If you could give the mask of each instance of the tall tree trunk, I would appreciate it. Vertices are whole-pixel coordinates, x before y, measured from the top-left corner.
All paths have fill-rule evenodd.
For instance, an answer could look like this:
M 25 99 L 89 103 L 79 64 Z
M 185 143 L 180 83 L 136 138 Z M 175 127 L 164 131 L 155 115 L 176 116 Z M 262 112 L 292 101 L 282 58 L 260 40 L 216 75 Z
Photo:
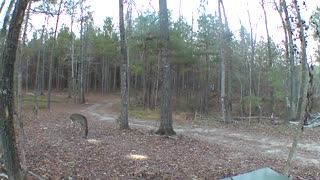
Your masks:
M 68 82 L 72 84 L 71 87 L 72 85 L 71 90 L 72 88 L 72 94 L 69 89 L 69 97 L 73 96 L 75 92 L 76 85 L 75 70 L 75 66 L 74 49 L 74 37 L 72 36 L 70 36 L 71 38 L 71 82 Z M 72 7 L 71 21 L 70 28 L 71 35 L 73 34 L 73 25 L 74 21 L 75 7 Z
M 264 13 L 265 27 L 267 35 L 267 39 L 268 57 L 268 74 L 269 84 L 268 82 L 270 89 L 271 107 L 271 114 L 274 113 L 275 109 L 275 101 L 274 88 L 271 81 L 271 72 L 273 64 L 272 54 L 271 49 L 271 38 L 269 34 L 268 24 L 267 21 L 267 17 L 265 7 L 265 0 L 261 0 L 261 5 Z
M 120 31 L 120 35 L 121 61 L 121 67 L 120 65 L 121 71 L 121 109 L 120 124 L 120 128 L 123 129 L 129 129 L 128 118 L 128 92 L 127 85 L 128 87 L 127 64 L 127 58 L 128 58 L 125 35 L 124 21 L 123 6 L 123 0 L 119 0 L 119 21 Z
M 84 76 L 85 56 L 85 47 L 84 26 L 84 8 L 83 6 L 84 0 L 81 0 L 80 7 L 81 11 L 80 24 L 81 22 L 80 29 L 80 64 L 80 90 L 79 99 L 79 103 L 85 103 L 84 90 Z
M 129 42 L 129 38 L 131 34 L 132 24 L 132 4 L 130 3 L 129 2 L 126 17 L 127 25 L 126 34 L 126 38 L 127 56 L 127 82 L 128 100 L 128 105 L 130 108 L 130 91 L 131 83 L 130 76 L 131 78 L 130 63 L 130 55 Z
M 35 105 L 38 110 L 38 107 L 37 96 L 39 96 L 41 89 L 41 84 L 40 67 L 41 55 L 41 51 L 45 51 L 44 50 L 42 42 L 43 43 L 45 27 L 44 24 L 41 32 L 40 40 L 41 46 L 38 50 L 37 60 L 36 71 L 35 90 L 34 88 L 35 94 Z M 46 16 L 45 18 L 47 21 L 48 16 Z
M 282 12 L 282 8 L 283 10 L 281 3 L 282 3 L 280 0 L 280 4 L 279 7 L 275 1 L 275 0 L 273 1 L 274 5 L 281 19 L 282 24 L 285 36 L 285 44 L 284 42 L 285 49 L 285 53 L 286 63 L 290 66 L 289 81 L 289 85 L 287 85 L 286 92 L 286 98 L 288 98 L 289 94 L 288 90 L 287 90 L 290 85 L 290 97 L 293 93 L 292 94 L 293 90 L 291 86 L 292 83 L 294 83 L 290 80 L 292 80 L 291 75 L 292 77 L 291 70 L 291 66 L 292 64 L 290 60 L 289 44 L 288 35 L 288 31 L 287 31 L 285 19 L 283 17 Z M 291 118 L 290 119 L 293 117 L 292 114 L 294 112 L 290 111 L 293 109 L 290 107 L 291 105 L 290 101 L 288 104 L 286 101 L 286 104 L 287 108 L 289 104 L 289 109 L 287 109 L 287 116 Z M 291 101 L 293 99 L 291 98 L 287 100 Z M 287 81 L 288 83 L 288 80 Z
M 255 41 L 256 41 L 253 37 L 253 30 L 252 26 L 251 19 L 249 11 L 247 11 L 249 20 L 250 30 L 250 37 L 251 49 L 251 53 L 249 65 L 249 94 L 250 98 L 249 109 L 249 124 L 251 123 L 252 107 L 252 69 L 254 61 L 255 55 Z
M 288 35 L 289 47 L 290 68 L 290 101 L 291 105 L 290 106 L 290 110 L 291 118 L 295 117 L 297 110 L 296 112 L 297 94 L 297 88 L 298 88 L 295 76 L 296 76 L 295 64 L 295 57 L 293 40 L 292 33 L 291 23 L 289 18 L 289 14 L 287 8 L 286 2 L 287 1 L 283 0 L 281 1 L 281 5 L 283 9 L 285 14 L 286 30 Z
M 161 117 L 160 126 L 157 132 L 156 131 L 157 134 L 166 135 L 170 135 L 175 134 L 172 124 L 172 119 L 171 96 L 171 63 L 169 59 L 169 30 L 167 2 L 166 0 L 159 0 L 159 16 L 160 26 L 161 34 L 160 32 L 161 42 L 161 71 L 162 69 L 161 78 Z
M 222 57 L 221 66 L 221 101 L 223 118 L 225 122 L 229 122 L 232 121 L 232 117 L 231 113 L 232 109 L 231 94 L 231 57 L 232 51 L 230 47 L 230 44 L 232 36 L 231 32 L 229 30 L 228 23 L 225 11 L 224 5 L 222 0 L 218 0 L 219 22 L 221 29 L 219 36 L 221 44 L 220 51 Z M 224 16 L 224 22 L 225 24 L 222 23 L 222 19 L 221 8 L 222 8 Z
M 53 60 L 54 52 L 56 44 L 56 39 L 58 26 L 61 10 L 62 5 L 63 1 L 64 0 L 61 0 L 59 6 L 57 18 L 55 26 L 54 37 L 53 41 L 54 41 L 52 46 L 51 48 L 50 63 L 49 68 L 49 72 L 48 89 L 48 109 L 51 110 L 51 100 L 52 84 L 53 64 Z
M 25 12 L 29 1 L 27 0 L 18 0 L 15 6 L 10 25 L 6 42 L 3 53 L 3 63 L 4 69 L 2 75 L 1 87 L 0 110 L 0 114 L 1 138 L 4 150 L 5 163 L 7 168 L 9 179 L 15 180 L 16 179 L 18 180 L 23 178 L 22 176 L 18 153 L 17 154 L 16 140 L 14 126 L 13 114 L 14 108 L 14 93 L 13 89 L 14 81 L 14 66 L 16 59 L 16 53 L 18 46 L 18 42 L 20 37 L 20 33 Z
M 307 67 L 307 63 L 306 44 L 305 35 L 304 31 L 305 25 L 302 21 L 300 14 L 299 8 L 297 4 L 297 0 L 294 0 L 293 2 L 295 6 L 297 13 L 299 27 L 300 33 L 301 51 L 301 76 L 300 93 L 298 101 L 297 114 L 296 119 L 300 120 L 300 119 L 304 118 L 302 116 L 303 104 L 303 100 L 305 96 L 306 79 Z
M 300 13 L 300 9 L 297 3 L 297 0 L 293 0 L 293 2 L 297 15 L 298 24 L 299 30 L 299 35 L 301 46 L 301 57 L 302 73 L 300 91 L 299 103 L 298 105 L 297 118 L 299 121 L 299 125 L 291 148 L 288 157 L 287 162 L 284 169 L 284 174 L 288 175 L 292 160 L 298 145 L 299 140 L 300 140 L 303 128 L 304 122 L 306 122 L 309 114 L 311 110 L 309 109 L 309 105 L 311 108 L 311 101 L 310 103 L 312 91 L 312 76 L 310 68 L 309 70 L 309 74 L 310 78 L 307 97 L 307 102 L 306 104 L 304 117 L 302 117 L 302 110 L 303 100 L 305 96 L 305 90 L 307 75 L 306 76 L 308 63 L 307 61 L 306 46 L 307 46 L 305 36 L 305 24 L 301 17 Z
M 42 96 L 44 95 L 45 83 L 45 68 L 46 52 L 45 54 L 46 50 L 46 43 L 43 44 L 42 60 L 42 64 L 41 77 L 41 86 L 40 95 Z M 48 24 L 49 17 L 48 15 L 47 24 Z
M 27 31 L 28 24 L 29 20 L 31 6 L 32 2 L 30 0 L 28 7 L 25 23 L 23 36 L 22 39 L 22 45 L 20 53 L 20 55 L 18 63 L 18 118 L 19 130 L 21 141 L 19 144 L 21 153 L 22 165 L 24 173 L 28 172 L 27 165 L 25 149 L 26 138 L 27 138 L 24 130 L 23 117 L 22 118 L 23 110 L 23 106 L 22 79 L 22 60 L 24 56 L 24 51 L 26 47 Z

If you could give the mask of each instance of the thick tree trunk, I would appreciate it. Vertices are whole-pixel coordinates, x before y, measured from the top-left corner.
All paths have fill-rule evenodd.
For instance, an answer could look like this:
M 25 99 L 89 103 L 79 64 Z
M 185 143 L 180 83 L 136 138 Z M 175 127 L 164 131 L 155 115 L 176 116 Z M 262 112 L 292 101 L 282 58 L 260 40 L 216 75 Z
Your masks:
M 120 32 L 120 36 L 121 62 L 121 89 L 121 105 L 120 128 L 123 129 L 129 129 L 128 118 L 128 81 L 127 70 L 128 57 L 125 36 L 124 20 L 123 7 L 123 0 L 119 0 L 119 20 Z
M 20 55 L 18 63 L 18 120 L 20 137 L 21 141 L 19 144 L 21 153 L 22 165 L 24 173 L 25 173 L 28 171 L 27 166 L 25 148 L 25 144 L 27 136 L 26 135 L 24 130 L 23 115 L 22 117 L 23 111 L 23 106 L 22 79 L 22 60 L 24 56 L 24 51 L 26 46 L 27 32 L 28 22 L 30 13 L 31 5 L 32 2 L 30 0 L 29 4 L 25 22 L 24 31 L 22 39 L 22 45 L 20 53 Z
M 165 0 L 159 0 L 159 10 L 160 8 L 159 16 L 160 26 L 161 34 L 160 32 L 161 40 L 161 71 L 162 69 L 161 78 L 161 117 L 160 126 L 157 132 L 156 131 L 157 134 L 166 135 L 170 135 L 175 134 L 172 124 L 172 118 L 171 95 L 171 63 L 169 59 L 169 30 L 167 6 L 167 1 Z
M 11 20 L 5 47 L 3 52 L 3 63 L 4 69 L 2 75 L 1 88 L 0 95 L 1 93 L 0 104 L 0 114 L 1 138 L 4 150 L 5 163 L 7 168 L 9 179 L 15 180 L 16 179 L 18 180 L 23 178 L 22 176 L 16 144 L 16 139 L 15 135 L 13 115 L 14 109 L 14 93 L 13 89 L 14 81 L 14 66 L 16 58 L 16 53 L 18 46 L 18 41 L 20 37 L 20 33 L 25 12 L 28 4 L 28 0 L 18 0 L 15 7 Z

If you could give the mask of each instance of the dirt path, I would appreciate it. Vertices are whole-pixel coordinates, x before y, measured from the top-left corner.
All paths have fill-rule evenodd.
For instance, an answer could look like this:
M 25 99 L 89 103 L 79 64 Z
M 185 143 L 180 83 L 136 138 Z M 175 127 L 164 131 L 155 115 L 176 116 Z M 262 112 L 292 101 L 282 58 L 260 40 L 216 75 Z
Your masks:
M 288 139 L 271 137 L 247 133 L 246 132 L 230 130 L 221 128 L 222 129 L 215 128 L 199 127 L 191 128 L 190 126 L 174 125 L 175 131 L 180 134 L 213 144 L 217 144 L 234 149 L 234 157 L 250 154 L 260 154 L 266 156 L 271 156 L 275 158 L 279 158 L 285 161 L 287 157 L 292 140 Z M 294 162 L 298 165 L 320 167 L 320 162 L 319 158 L 320 150 L 320 142 L 311 142 L 303 139 L 298 148 Z M 113 112 L 111 107 L 120 100 L 114 99 L 112 100 L 104 101 L 100 103 L 93 104 L 82 112 L 103 121 L 114 121 L 118 116 L 117 112 Z M 154 130 L 158 127 L 158 122 L 149 120 L 129 119 L 130 126 L 133 127 Z

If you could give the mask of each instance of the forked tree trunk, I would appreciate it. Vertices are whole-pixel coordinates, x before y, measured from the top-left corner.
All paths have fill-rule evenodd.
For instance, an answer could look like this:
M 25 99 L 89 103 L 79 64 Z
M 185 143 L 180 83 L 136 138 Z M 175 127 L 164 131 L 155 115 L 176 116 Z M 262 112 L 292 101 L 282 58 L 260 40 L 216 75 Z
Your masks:
M 29 0 L 18 0 L 15 6 L 10 25 L 6 42 L 3 53 L 3 63 L 4 69 L 2 75 L 1 87 L 0 96 L 1 94 L 0 103 L 0 125 L 2 130 L 0 131 L 2 144 L 4 149 L 5 164 L 8 172 L 9 179 L 15 180 L 15 179 L 19 180 L 23 178 L 22 176 L 18 153 L 17 152 L 16 141 L 13 116 L 14 108 L 14 92 L 13 88 L 14 80 L 14 66 L 16 59 L 16 54 L 18 46 L 18 42 L 20 37 L 20 33 L 25 12 L 28 5 Z
M 166 0 L 159 0 L 159 16 L 160 26 L 161 34 L 160 32 L 161 42 L 161 71 L 162 69 L 161 78 L 161 115 L 160 126 L 157 132 L 156 131 L 157 134 L 166 135 L 170 135 L 175 134 L 172 124 L 172 120 L 171 93 L 171 63 L 169 59 L 169 30 L 167 2 Z

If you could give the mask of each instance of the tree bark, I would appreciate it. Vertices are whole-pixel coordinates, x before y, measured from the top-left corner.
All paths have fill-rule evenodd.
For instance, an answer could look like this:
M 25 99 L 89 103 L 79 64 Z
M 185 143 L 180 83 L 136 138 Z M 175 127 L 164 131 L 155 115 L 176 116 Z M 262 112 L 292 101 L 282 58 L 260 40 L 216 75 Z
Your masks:
M 300 119 L 304 118 L 302 117 L 303 103 L 303 99 L 305 96 L 305 89 L 306 83 L 307 63 L 306 44 L 305 35 L 304 31 L 305 25 L 302 21 L 300 14 L 299 8 L 297 4 L 297 0 L 295 0 L 293 1 L 296 11 L 297 11 L 297 15 L 300 33 L 299 38 L 300 36 L 301 48 L 301 76 L 300 93 L 298 101 L 297 114 L 296 119 L 300 120 Z
M 273 61 L 271 51 L 271 39 L 269 33 L 268 25 L 267 21 L 267 17 L 266 13 L 265 6 L 264 7 L 265 1 L 263 0 L 261 0 L 261 5 L 264 13 L 265 27 L 267 35 L 267 39 L 268 57 L 268 62 L 269 60 L 268 67 L 268 75 L 270 91 L 271 105 L 271 114 L 274 113 L 275 109 L 275 101 L 274 88 L 271 82 L 271 76 L 270 78 L 272 72 L 271 72 L 273 64 Z
M 120 124 L 120 128 L 123 129 L 129 129 L 128 118 L 128 83 L 127 68 L 128 58 L 125 35 L 124 21 L 123 6 L 123 0 L 119 0 L 119 22 L 120 32 L 120 36 L 121 64 L 121 91 L 121 107 Z
M 307 61 L 306 48 L 305 31 L 304 33 L 305 25 L 301 17 L 300 12 L 299 6 L 297 4 L 297 0 L 293 0 L 293 2 L 297 15 L 298 24 L 299 28 L 299 35 L 301 46 L 301 51 L 302 55 L 301 58 L 302 72 L 302 76 L 300 90 L 299 104 L 298 105 L 297 118 L 299 121 L 299 123 L 293 143 L 288 156 L 287 162 L 284 169 L 284 174 L 288 175 L 292 160 L 298 145 L 298 143 L 301 137 L 303 129 L 304 122 L 306 122 L 308 117 L 309 112 L 308 106 L 311 106 L 310 101 L 312 92 L 312 77 L 310 77 L 309 85 L 309 89 L 307 97 L 307 101 L 305 109 L 304 117 L 302 117 L 302 110 L 303 100 L 305 96 L 305 90 L 307 75 L 306 77 L 308 63 Z M 310 71 L 311 71 L 309 68 L 309 75 L 312 76 Z
M 23 179 L 17 151 L 13 117 L 14 107 L 14 93 L 13 89 L 14 79 L 14 64 L 16 60 L 16 53 L 18 46 L 18 42 L 20 37 L 20 33 L 25 12 L 29 1 L 27 0 L 18 0 L 15 5 L 15 7 L 10 24 L 3 55 L 3 62 L 4 70 L 2 75 L 1 88 L 0 92 L 1 96 L 0 101 L 0 127 L 2 127 L 0 131 L 1 135 L 1 140 L 3 145 L 4 151 L 5 162 L 8 172 L 9 179 L 15 180 L 16 179 Z
M 0 15 L 2 11 L 5 4 L 6 0 L 3 0 L 0 7 Z
M 56 44 L 56 40 L 57 32 L 58 25 L 61 11 L 61 7 L 62 7 L 63 0 L 61 0 L 59 6 L 57 18 L 55 26 L 54 36 L 54 40 L 53 44 L 51 48 L 50 63 L 49 68 L 49 72 L 48 89 L 48 109 L 51 110 L 51 101 L 52 85 L 52 78 L 53 80 L 52 76 L 53 72 L 52 73 L 53 69 L 53 60 L 54 52 Z
M 218 0 L 219 22 L 221 29 L 222 29 L 219 34 L 219 38 L 221 43 L 220 52 L 222 61 L 221 62 L 221 98 L 222 112 L 223 118 L 225 122 L 230 122 L 232 121 L 232 117 L 231 112 L 232 112 L 231 91 L 231 62 L 232 56 L 231 58 L 232 51 L 230 47 L 230 43 L 232 36 L 231 32 L 230 32 L 223 2 L 222 0 Z M 221 6 L 223 11 L 224 17 L 224 25 L 222 21 Z
M 25 144 L 27 137 L 24 130 L 23 118 L 22 113 L 23 115 L 23 106 L 22 79 L 22 60 L 24 56 L 24 49 L 26 48 L 27 30 L 29 19 L 32 1 L 29 2 L 29 3 L 27 12 L 26 17 L 23 36 L 22 39 L 22 45 L 19 59 L 18 64 L 18 120 L 20 137 L 21 141 L 19 144 L 21 153 L 22 165 L 24 173 L 28 172 L 27 165 L 25 149 Z
M 288 34 L 289 48 L 290 67 L 290 101 L 291 105 L 290 106 L 290 110 L 291 118 L 295 117 L 297 110 L 296 112 L 297 94 L 297 90 L 298 86 L 296 85 L 297 83 L 295 77 L 296 73 L 295 66 L 295 57 L 293 40 L 292 33 L 291 23 L 289 19 L 289 14 L 287 8 L 286 2 L 287 1 L 283 0 L 281 1 L 281 5 L 283 9 L 285 14 L 286 30 Z
M 162 69 L 161 78 L 161 117 L 160 126 L 157 132 L 156 131 L 157 134 L 166 135 L 171 135 L 175 134 L 172 124 L 172 118 L 171 95 L 171 63 L 169 59 L 169 30 L 167 6 L 167 1 L 165 0 L 159 0 L 159 16 L 160 26 L 161 34 L 160 32 L 161 41 L 160 39 L 161 47 L 161 71 Z
M 12 11 L 13 5 L 14 5 L 16 0 L 11 0 L 5 15 L 2 26 L 2 35 L 5 36 L 7 32 L 7 28 L 10 20 L 10 15 Z

